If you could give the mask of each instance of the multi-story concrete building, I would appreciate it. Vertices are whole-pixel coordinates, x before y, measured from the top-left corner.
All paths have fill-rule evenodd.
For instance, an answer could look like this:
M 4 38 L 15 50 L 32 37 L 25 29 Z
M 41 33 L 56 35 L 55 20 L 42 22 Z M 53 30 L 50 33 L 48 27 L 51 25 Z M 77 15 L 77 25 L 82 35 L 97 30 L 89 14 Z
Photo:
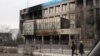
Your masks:
M 20 18 L 21 16 L 20 23 L 20 29 L 22 36 L 24 36 L 27 41 L 27 43 L 29 39 L 29 43 L 33 38 L 36 44 L 38 44 L 47 45 L 52 44 L 52 48 L 53 48 L 53 44 L 56 45 L 60 44 L 65 45 L 70 45 L 71 41 L 76 39 L 77 40 L 87 39 L 91 38 L 89 39 L 96 37 L 94 36 L 99 36 L 99 31 L 100 31 L 99 27 L 100 9 L 100 1 L 98 0 L 53 0 L 55 1 L 50 1 L 52 2 L 45 3 L 31 7 L 24 9 L 20 11 Z
M 28 38 L 33 35 L 34 35 L 34 31 L 33 33 L 34 29 L 33 28 L 35 27 L 36 28 L 35 31 L 36 31 L 35 33 L 38 39 L 45 43 L 45 41 L 49 43 L 49 41 L 52 37 L 52 41 L 55 42 L 59 43 L 59 39 L 60 40 L 66 43 L 66 45 L 69 44 L 70 39 L 74 39 L 75 35 L 79 35 L 80 37 L 80 28 L 76 28 L 75 23 L 75 4 L 74 0 L 64 1 L 60 0 L 62 1 L 55 1 L 55 2 L 53 1 L 48 3 L 40 4 L 42 5 L 33 6 L 33 7 L 22 10 L 21 11 L 21 20 L 19 21 L 23 22 L 21 26 L 22 30 L 22 33 L 24 36 L 29 35 L 31 36 L 25 38 Z M 25 11 L 26 9 L 26 13 Z M 34 24 L 35 26 L 33 26 Z M 52 4 L 49 4 L 50 3 Z
M 77 22 L 76 23 L 79 28 L 81 28 L 81 35 L 83 39 L 88 38 L 89 39 L 93 39 L 99 37 L 100 37 L 100 31 L 98 30 L 100 30 L 99 26 L 100 18 L 100 0 L 77 0 L 76 3 L 76 10 L 77 8 L 76 12 L 77 10 L 76 17 L 77 19 L 76 20 Z M 80 26 L 79 27 L 79 25 L 80 25 Z

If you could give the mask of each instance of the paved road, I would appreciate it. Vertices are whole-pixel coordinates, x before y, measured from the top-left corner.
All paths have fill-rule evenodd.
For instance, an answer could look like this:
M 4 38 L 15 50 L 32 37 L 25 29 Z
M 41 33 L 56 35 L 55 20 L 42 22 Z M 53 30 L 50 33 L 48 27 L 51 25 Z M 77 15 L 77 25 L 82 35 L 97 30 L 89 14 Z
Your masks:
M 15 54 L 5 53 L 0 53 L 0 56 L 31 56 L 29 55 L 19 54 Z M 37 55 L 33 55 L 36 56 L 42 56 L 38 54 L 35 54 Z M 47 56 L 49 55 L 44 55 Z
M 15 54 L 5 53 L 0 53 L 0 56 L 29 56 L 27 55 L 19 54 Z

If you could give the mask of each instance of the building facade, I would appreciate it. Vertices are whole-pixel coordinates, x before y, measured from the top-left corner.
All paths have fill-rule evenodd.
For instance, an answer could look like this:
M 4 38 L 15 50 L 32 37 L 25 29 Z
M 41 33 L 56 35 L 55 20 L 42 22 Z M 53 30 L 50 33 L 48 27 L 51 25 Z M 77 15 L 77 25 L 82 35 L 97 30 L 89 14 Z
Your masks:
M 99 21 L 100 17 L 100 0 L 77 0 L 76 5 L 77 11 L 76 15 L 77 19 L 76 20 L 77 22 L 76 23 L 77 27 L 80 27 L 81 29 L 81 34 L 83 39 L 87 38 L 88 39 L 92 39 L 99 38 L 100 37 L 100 33 L 99 29 L 100 31 L 99 24 L 100 19 Z
M 77 41 L 77 40 L 79 41 L 85 39 L 92 39 L 96 37 L 97 35 L 99 38 L 100 32 L 99 34 L 100 28 L 99 30 L 100 8 L 100 1 L 98 0 L 53 0 L 55 1 L 51 1 L 47 3 L 45 3 L 31 7 L 24 9 L 20 11 L 20 31 L 22 35 L 23 36 L 24 36 L 26 41 L 29 42 L 33 40 L 35 43 L 36 44 L 41 44 L 42 46 L 47 45 L 51 45 L 52 43 L 52 47 L 54 45 L 59 45 L 57 44 L 64 45 L 70 45 L 73 40 Z

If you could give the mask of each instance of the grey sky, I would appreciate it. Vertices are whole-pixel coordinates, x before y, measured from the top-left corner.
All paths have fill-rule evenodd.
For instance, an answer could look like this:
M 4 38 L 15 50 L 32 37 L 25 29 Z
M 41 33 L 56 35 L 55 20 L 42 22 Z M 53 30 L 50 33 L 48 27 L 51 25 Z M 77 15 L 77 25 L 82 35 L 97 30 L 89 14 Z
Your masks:
M 19 10 L 23 9 L 27 7 L 27 0 L 0 0 L 0 27 L 2 25 L 6 25 L 10 27 L 11 28 L 19 28 Z M 29 2 L 29 6 L 28 4 L 29 7 L 32 6 L 36 5 L 40 3 L 46 2 L 49 0 L 28 0 Z

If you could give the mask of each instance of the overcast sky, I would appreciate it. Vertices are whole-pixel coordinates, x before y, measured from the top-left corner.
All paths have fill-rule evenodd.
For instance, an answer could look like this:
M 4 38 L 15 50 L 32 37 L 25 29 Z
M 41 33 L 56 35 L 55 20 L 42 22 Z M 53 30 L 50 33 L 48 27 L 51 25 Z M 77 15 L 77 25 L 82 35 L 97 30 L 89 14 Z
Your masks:
M 27 7 L 27 0 L 0 0 L 0 27 L 2 25 L 6 25 L 10 27 L 11 28 L 19 28 L 19 10 L 23 9 Z M 42 3 L 49 1 L 50 0 L 28 0 L 28 7 L 36 5 Z

